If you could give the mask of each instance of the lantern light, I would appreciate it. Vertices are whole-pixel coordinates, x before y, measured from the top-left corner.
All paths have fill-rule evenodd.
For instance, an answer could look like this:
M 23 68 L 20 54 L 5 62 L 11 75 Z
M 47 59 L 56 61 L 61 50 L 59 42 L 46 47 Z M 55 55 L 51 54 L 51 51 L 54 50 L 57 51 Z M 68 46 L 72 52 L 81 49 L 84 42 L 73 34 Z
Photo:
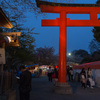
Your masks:
M 9 36 L 5 36 L 4 38 L 7 43 L 10 43 L 11 42 L 11 38 Z

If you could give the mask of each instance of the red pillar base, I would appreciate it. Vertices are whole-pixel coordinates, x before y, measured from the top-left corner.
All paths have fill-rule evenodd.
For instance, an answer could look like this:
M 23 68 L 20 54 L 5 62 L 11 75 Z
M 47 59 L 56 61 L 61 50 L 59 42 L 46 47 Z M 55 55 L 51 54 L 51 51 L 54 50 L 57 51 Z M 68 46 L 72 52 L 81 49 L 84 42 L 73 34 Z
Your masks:
M 72 94 L 73 93 L 72 90 L 71 86 L 67 83 L 58 83 L 60 82 L 56 83 L 56 85 L 54 89 L 54 92 L 60 94 Z

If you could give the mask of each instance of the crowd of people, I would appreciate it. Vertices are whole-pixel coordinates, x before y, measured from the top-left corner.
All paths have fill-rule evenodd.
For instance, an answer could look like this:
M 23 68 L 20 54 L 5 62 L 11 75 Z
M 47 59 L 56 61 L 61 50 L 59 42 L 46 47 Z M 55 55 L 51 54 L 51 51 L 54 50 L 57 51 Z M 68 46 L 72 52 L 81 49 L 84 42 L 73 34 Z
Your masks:
M 85 68 L 82 68 L 81 72 L 79 73 L 79 77 L 78 77 L 81 83 L 81 87 L 85 88 L 88 87 L 93 88 L 95 86 L 95 82 L 94 82 L 92 70 L 91 70 L 89 67 L 87 71 L 85 71 Z M 73 75 L 74 74 L 73 69 L 68 66 L 67 65 L 67 69 L 68 81 L 73 81 L 74 78 Z
M 53 80 L 53 85 L 56 85 L 56 83 L 58 80 L 58 69 L 56 68 L 55 67 L 52 71 L 51 67 L 49 67 L 48 74 L 48 79 L 51 83 Z
M 32 75 L 30 71 L 26 69 L 24 65 L 21 65 L 20 68 L 20 70 L 17 76 L 17 77 L 19 81 L 19 86 L 20 100 L 29 100 L 30 96 L 31 86 L 32 79 Z M 80 73 L 80 77 L 81 87 L 85 88 L 88 87 L 93 88 L 94 85 L 95 87 L 95 83 L 93 79 L 93 74 L 91 69 L 89 67 L 87 71 L 85 71 L 85 67 L 84 69 L 83 67 Z M 53 68 L 49 67 L 48 72 L 47 76 L 48 74 L 48 80 L 51 82 L 53 82 L 53 85 L 56 85 L 56 82 L 58 82 L 58 69 L 56 67 L 52 69 Z M 73 81 L 74 79 L 74 72 L 72 67 L 67 66 L 67 71 L 68 81 Z
M 86 74 L 85 68 L 82 68 L 81 73 L 80 72 L 81 78 L 80 76 L 81 80 L 81 84 L 83 85 L 80 85 L 84 88 L 89 87 L 93 88 L 94 85 L 95 87 L 95 83 L 93 79 L 93 74 L 91 69 L 89 67 Z
M 17 79 L 19 84 L 19 92 L 20 100 L 30 100 L 30 92 L 32 88 L 31 89 L 32 85 L 31 87 L 32 83 L 32 74 L 29 70 L 25 68 L 25 65 L 21 65 L 19 68 L 19 70 L 16 76 Z M 49 67 L 48 74 L 48 80 L 51 82 L 53 82 L 54 86 L 58 80 L 58 72 L 57 68 L 54 68 L 52 71 L 51 67 Z
M 81 72 L 79 74 L 79 78 L 78 76 L 80 83 L 81 81 L 81 87 L 85 88 L 88 87 L 93 88 L 95 86 L 95 82 L 94 82 L 92 70 L 89 68 L 88 69 L 86 72 L 85 68 L 82 68 Z M 53 82 L 54 86 L 58 80 L 58 69 L 57 68 L 51 69 L 51 67 L 49 67 L 48 74 L 47 73 L 48 77 L 48 80 L 51 82 Z M 75 77 L 74 73 L 75 75 L 73 68 L 69 66 L 67 66 L 67 73 L 68 81 L 69 81 L 73 82 L 75 78 Z

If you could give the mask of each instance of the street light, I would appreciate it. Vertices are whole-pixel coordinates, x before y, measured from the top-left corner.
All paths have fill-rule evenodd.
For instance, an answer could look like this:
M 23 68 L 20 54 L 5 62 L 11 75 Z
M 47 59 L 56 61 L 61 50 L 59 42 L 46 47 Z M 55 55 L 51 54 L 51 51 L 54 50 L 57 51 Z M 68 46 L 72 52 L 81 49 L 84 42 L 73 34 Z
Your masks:
M 71 56 L 71 53 L 68 53 L 69 56 Z

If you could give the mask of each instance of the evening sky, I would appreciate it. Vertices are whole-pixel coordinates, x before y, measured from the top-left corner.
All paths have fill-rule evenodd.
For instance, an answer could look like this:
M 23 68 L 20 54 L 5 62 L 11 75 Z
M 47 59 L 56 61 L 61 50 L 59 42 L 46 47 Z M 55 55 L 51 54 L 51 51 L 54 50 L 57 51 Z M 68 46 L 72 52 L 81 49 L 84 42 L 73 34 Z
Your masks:
M 27 14 L 26 23 L 23 25 L 33 28 L 34 26 L 34 32 L 39 33 L 39 35 L 34 35 L 34 36 L 36 40 L 35 44 L 36 46 L 36 48 L 43 47 L 54 47 L 56 55 L 57 53 L 58 55 L 59 49 L 59 27 L 42 27 L 41 24 L 41 19 L 54 19 L 59 18 L 60 15 L 58 14 L 52 13 L 54 14 L 50 13 L 47 13 L 47 16 L 45 17 L 38 15 L 40 16 L 35 17 L 34 13 L 28 13 L 30 12 L 26 13 Z M 67 27 L 67 53 L 72 52 L 70 51 L 82 49 L 88 51 L 89 53 L 89 44 L 93 38 L 93 35 L 92 31 L 93 27 Z M 67 18 L 74 19 L 90 19 L 89 14 L 69 14 L 68 13 Z M 95 4 L 97 0 L 70 0 L 72 1 L 67 3 L 86 4 Z M 99 19 L 99 14 L 98 17 Z

